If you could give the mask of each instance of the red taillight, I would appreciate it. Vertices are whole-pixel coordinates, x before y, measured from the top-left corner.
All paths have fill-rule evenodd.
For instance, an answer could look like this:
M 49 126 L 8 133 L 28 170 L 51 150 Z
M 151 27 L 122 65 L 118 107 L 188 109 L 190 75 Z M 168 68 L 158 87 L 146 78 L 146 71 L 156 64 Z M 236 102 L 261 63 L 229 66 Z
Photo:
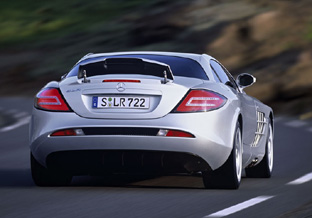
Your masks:
M 142 81 L 138 80 L 130 80 L 116 79 L 110 79 L 106 80 L 103 80 L 103 82 L 120 82 L 135 83 L 139 83 Z
M 60 130 L 55 132 L 50 135 L 52 136 L 75 136 L 77 135 L 75 131 L 76 130 L 70 129 L 66 129 L 64 130 Z
M 62 130 L 58 130 L 52 133 L 50 136 L 80 136 L 84 135 L 84 133 L 82 129 L 64 129 Z
M 182 131 L 178 130 L 172 130 L 164 129 L 160 129 L 158 133 L 157 132 L 157 136 L 170 137 L 182 137 L 191 138 L 195 138 L 195 136 L 187 132 Z
M 57 88 L 48 88 L 42 90 L 37 94 L 35 102 L 35 107 L 41 109 L 55 111 L 71 111 L 69 107 L 67 105 L 60 92 Z
M 167 134 L 166 133 L 166 137 L 184 137 L 193 138 L 195 137 L 191 134 L 183 131 L 173 130 L 169 130 Z
M 213 110 L 217 109 L 221 107 L 226 103 L 227 99 L 223 96 L 214 92 L 206 90 L 191 90 L 183 100 L 174 111 L 175 112 L 204 112 Z

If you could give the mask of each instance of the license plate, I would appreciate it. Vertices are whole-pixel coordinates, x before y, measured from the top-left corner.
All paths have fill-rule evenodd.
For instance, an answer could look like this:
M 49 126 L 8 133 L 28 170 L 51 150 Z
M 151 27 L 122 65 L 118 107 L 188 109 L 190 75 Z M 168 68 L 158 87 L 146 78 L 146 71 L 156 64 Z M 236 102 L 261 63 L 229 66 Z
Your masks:
M 92 104 L 92 108 L 122 108 L 141 109 L 148 109 L 150 101 L 149 97 L 133 97 L 129 96 L 125 97 L 111 96 L 93 96 Z

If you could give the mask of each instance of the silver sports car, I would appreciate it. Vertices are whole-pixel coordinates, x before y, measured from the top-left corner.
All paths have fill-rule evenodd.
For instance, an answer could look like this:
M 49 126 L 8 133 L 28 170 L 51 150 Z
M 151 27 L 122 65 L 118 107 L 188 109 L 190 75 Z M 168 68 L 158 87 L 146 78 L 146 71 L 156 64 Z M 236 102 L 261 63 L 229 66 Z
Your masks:
M 246 94 L 243 89 L 257 80 L 249 74 L 240 74 L 235 80 L 227 70 L 214 58 L 205 54 L 174 53 L 168 52 L 122 52 L 115 53 L 87 54 L 58 82 L 54 81 L 47 84 L 36 96 L 30 127 L 31 170 L 34 182 L 40 186 L 57 186 L 70 184 L 72 177 L 77 175 L 120 174 L 140 173 L 144 174 L 201 173 L 205 188 L 237 189 L 241 183 L 242 172 L 245 168 L 246 177 L 270 177 L 273 166 L 273 113 L 271 108 Z

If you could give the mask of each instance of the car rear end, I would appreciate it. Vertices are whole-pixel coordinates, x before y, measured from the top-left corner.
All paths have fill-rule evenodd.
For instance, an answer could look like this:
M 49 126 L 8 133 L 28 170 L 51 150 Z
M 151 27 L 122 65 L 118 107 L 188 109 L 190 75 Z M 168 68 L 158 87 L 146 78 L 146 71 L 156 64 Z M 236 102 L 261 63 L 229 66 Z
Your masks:
M 166 57 L 139 55 L 129 56 L 99 57 L 79 63 L 69 74 L 67 78 L 58 83 L 50 83 L 37 94 L 31 125 L 31 151 L 36 160 L 45 167 L 71 172 L 76 175 L 81 174 L 116 172 L 195 172 L 216 169 L 224 163 L 232 150 L 231 125 L 235 111 L 235 105 L 228 103 L 228 98 L 216 91 L 218 88 L 215 83 L 209 82 L 207 76 L 199 63 L 194 60 L 175 57 L 190 68 L 189 60 L 194 66 L 189 69 L 193 71 L 195 67 L 202 75 L 195 77 L 176 74 L 181 66 L 177 64 L 178 70 L 173 65 L 165 64 Z M 149 74 L 144 71 L 146 64 L 156 64 L 159 69 Z M 108 70 L 107 74 L 89 72 L 96 72 L 99 67 Z M 141 59 L 142 63 L 128 64 L 135 59 Z M 104 61 L 111 58 L 111 62 Z M 227 125 L 231 128 L 223 128 Z

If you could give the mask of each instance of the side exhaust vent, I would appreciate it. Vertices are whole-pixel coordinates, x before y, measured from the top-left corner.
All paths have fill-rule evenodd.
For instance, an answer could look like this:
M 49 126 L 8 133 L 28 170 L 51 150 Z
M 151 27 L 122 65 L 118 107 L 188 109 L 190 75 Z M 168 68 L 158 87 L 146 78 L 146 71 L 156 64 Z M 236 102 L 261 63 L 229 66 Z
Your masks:
M 257 147 L 260 140 L 264 134 L 264 127 L 267 123 L 266 119 L 263 112 L 261 112 L 257 111 L 257 127 L 254 140 L 252 144 L 252 147 Z

